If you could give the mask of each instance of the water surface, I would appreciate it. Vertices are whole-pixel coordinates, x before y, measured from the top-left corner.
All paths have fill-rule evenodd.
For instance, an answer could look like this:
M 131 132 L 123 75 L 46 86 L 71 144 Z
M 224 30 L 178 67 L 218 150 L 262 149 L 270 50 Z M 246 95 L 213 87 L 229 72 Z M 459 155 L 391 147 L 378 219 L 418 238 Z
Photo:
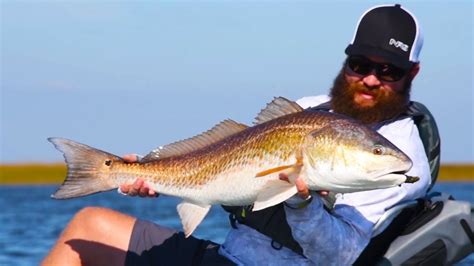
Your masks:
M 70 200 L 54 200 L 49 197 L 55 190 L 57 186 L 0 186 L 0 223 L 2 228 L 0 232 L 0 265 L 37 265 L 42 259 L 52 246 L 66 224 L 79 209 L 88 206 L 103 206 L 138 217 L 156 222 L 162 225 L 180 229 L 181 225 L 175 207 L 180 199 L 162 196 L 157 199 L 149 198 L 131 198 L 120 195 L 113 191 Z M 224 240 L 229 226 L 227 213 L 218 206 L 214 206 L 208 215 L 194 233 L 196 237 L 208 239 L 220 243 Z M 456 199 L 468 201 L 474 204 L 474 183 L 440 183 L 435 186 L 434 190 L 447 192 L 453 195 Z M 460 264 L 474 265 L 474 254 Z

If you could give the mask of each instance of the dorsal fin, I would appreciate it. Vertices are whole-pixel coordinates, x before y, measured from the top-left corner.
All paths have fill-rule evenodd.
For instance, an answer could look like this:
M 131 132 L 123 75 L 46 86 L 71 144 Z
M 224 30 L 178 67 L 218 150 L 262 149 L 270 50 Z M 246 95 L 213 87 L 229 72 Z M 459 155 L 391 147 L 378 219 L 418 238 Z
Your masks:
M 159 148 L 155 149 L 143 158 L 140 162 L 149 162 L 155 160 L 159 158 L 165 158 L 184 154 L 202 148 L 219 141 L 227 137 L 242 131 L 248 127 L 245 125 L 229 119 L 227 119 L 214 126 L 213 128 L 201 134 L 194 137 L 169 144 Z
M 303 111 L 304 109 L 296 103 L 283 97 L 276 97 L 263 109 L 262 109 L 255 119 L 254 123 L 255 125 L 263 123 L 285 115 L 286 115 Z

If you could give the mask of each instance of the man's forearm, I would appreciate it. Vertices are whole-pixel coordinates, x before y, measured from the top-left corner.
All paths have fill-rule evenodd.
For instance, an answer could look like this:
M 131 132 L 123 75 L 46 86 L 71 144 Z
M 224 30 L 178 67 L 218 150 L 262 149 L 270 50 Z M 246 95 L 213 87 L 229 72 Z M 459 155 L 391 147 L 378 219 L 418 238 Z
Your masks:
M 367 220 L 351 206 L 338 206 L 337 215 L 329 214 L 323 207 L 322 199 L 318 195 L 313 195 L 314 198 L 310 204 L 304 208 L 294 209 L 296 208 L 285 207 L 286 214 L 288 223 L 291 227 L 293 236 L 303 249 L 305 256 L 316 264 L 343 265 L 350 265 L 355 261 L 370 240 L 373 224 Z

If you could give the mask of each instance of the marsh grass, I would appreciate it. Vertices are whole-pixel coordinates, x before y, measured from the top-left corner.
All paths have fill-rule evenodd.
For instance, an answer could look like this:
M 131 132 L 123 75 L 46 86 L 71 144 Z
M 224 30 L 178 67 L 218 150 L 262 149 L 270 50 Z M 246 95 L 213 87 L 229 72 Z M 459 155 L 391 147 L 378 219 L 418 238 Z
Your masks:
M 20 164 L 0 165 L 0 184 L 4 185 L 25 184 L 58 184 L 62 183 L 66 174 L 66 166 L 62 163 L 57 163 L 55 164 Z M 445 164 L 441 166 L 438 181 L 474 181 L 474 164 Z
M 58 163 L 56 164 L 22 164 L 0 165 L 0 184 L 53 184 L 62 183 L 66 175 L 67 171 L 65 164 Z
M 474 164 L 442 164 L 440 168 L 439 177 L 438 175 L 438 180 L 443 181 L 469 181 L 473 182 L 474 180 Z

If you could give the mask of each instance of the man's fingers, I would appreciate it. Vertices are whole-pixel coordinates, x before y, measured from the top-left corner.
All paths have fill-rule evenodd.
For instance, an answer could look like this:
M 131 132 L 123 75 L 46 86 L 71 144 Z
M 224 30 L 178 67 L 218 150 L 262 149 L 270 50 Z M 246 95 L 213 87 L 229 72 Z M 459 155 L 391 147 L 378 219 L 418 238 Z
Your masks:
M 295 182 L 296 188 L 297 186 L 298 195 L 304 199 L 308 198 L 310 194 L 307 186 L 305 182 L 300 178 L 296 178 Z M 279 175 L 279 179 L 290 183 L 288 175 L 285 173 L 280 173 Z
M 285 181 L 289 182 L 289 180 L 288 175 L 284 173 L 280 173 L 279 175 L 279 179 Z
M 140 197 L 147 197 L 150 189 L 149 188 L 145 183 L 142 187 L 141 186 L 138 193 Z
M 128 192 L 124 192 L 126 193 L 130 196 L 134 196 L 138 195 L 140 190 L 143 185 L 144 181 L 142 179 L 138 179 L 131 185 L 129 185 L 129 187 Z
M 129 154 L 125 155 L 121 158 L 123 158 L 125 162 L 132 163 L 137 162 L 138 160 L 138 156 L 135 154 Z
M 130 187 L 130 185 L 124 184 L 120 186 L 120 192 L 126 194 L 128 194 Z
M 298 178 L 295 181 L 295 185 L 296 185 L 299 196 L 305 199 L 309 197 L 309 192 L 308 188 L 306 184 L 302 179 Z
M 137 189 L 136 189 L 132 186 L 130 186 L 127 192 L 123 192 L 130 196 L 136 196 L 138 193 Z
M 299 196 L 303 198 L 304 199 L 308 198 L 310 194 L 309 191 L 309 190 L 306 184 L 302 179 L 298 177 L 295 181 L 295 185 L 296 185 Z M 279 175 L 279 179 L 290 183 L 288 175 L 285 173 L 280 173 Z M 320 190 L 322 191 L 318 191 L 319 195 L 322 196 L 328 196 L 329 192 L 330 191 Z
M 303 199 L 307 199 L 309 197 L 309 193 L 308 190 L 303 191 L 302 189 L 302 191 L 298 191 L 298 195 Z
M 120 191 L 125 194 L 129 196 L 137 196 L 137 195 L 141 197 L 157 197 L 160 195 L 159 194 L 148 186 L 143 179 L 138 179 L 132 184 L 124 184 L 120 186 Z
M 322 191 L 318 191 L 319 195 L 324 197 L 327 196 L 328 196 L 329 192 L 330 191 L 320 190 Z
M 124 185 L 120 186 L 120 191 L 130 196 L 134 196 L 138 195 L 141 197 L 149 197 L 151 196 L 155 197 L 159 195 L 155 191 L 151 189 L 150 189 L 146 183 L 141 179 L 137 179 L 132 185 Z M 130 163 L 134 163 L 139 161 L 139 156 L 136 154 L 127 154 L 122 157 L 125 162 Z
M 138 179 L 133 183 L 132 188 L 133 189 L 137 191 L 139 191 L 142 186 L 143 188 L 143 183 L 145 182 L 141 179 Z

